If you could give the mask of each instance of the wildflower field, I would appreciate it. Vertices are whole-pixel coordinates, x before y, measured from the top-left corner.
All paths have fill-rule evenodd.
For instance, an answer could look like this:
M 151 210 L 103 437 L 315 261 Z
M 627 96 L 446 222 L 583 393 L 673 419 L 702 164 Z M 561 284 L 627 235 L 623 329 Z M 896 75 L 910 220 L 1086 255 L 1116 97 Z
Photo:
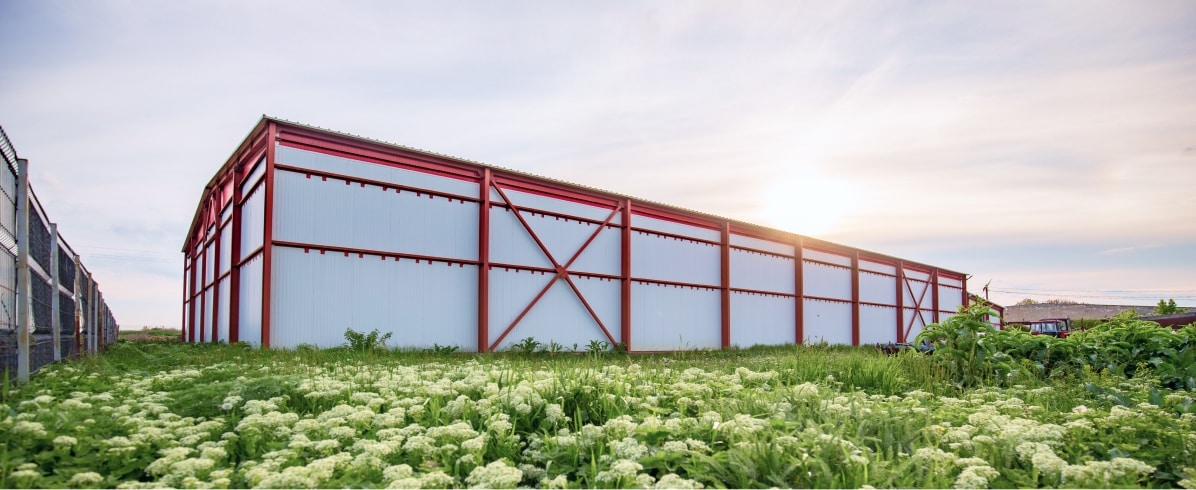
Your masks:
M 5 388 L 0 413 L 0 487 L 242 487 L 541 488 L 994 487 L 1191 487 L 1196 476 L 1196 421 L 1193 392 L 1166 386 L 1147 364 L 1132 374 L 1087 368 L 1052 375 L 1030 360 L 967 383 L 943 357 L 909 352 L 887 357 L 870 348 L 798 346 L 733 351 L 640 355 L 601 353 L 470 354 L 353 349 L 261 351 L 242 346 L 133 342 L 117 344 L 101 356 L 44 367 L 29 384 Z

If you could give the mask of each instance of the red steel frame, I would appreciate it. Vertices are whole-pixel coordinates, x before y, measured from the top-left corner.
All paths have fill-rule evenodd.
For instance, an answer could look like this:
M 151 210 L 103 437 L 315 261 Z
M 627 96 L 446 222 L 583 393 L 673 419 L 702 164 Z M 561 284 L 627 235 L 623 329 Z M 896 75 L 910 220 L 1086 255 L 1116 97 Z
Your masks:
M 494 351 L 558 280 L 568 285 L 612 344 L 618 343 L 572 280 L 569 268 L 605 228 L 620 228 L 621 265 L 619 275 L 572 272 L 573 274 L 620 281 L 620 340 L 630 351 L 634 332 L 632 325 L 632 282 L 639 282 L 720 290 L 722 347 L 731 347 L 731 293 L 740 292 L 794 298 L 794 342 L 805 342 L 804 302 L 807 298 L 851 304 L 853 345 L 860 345 L 861 304 L 896 308 L 897 341 L 905 341 L 917 317 L 927 323 L 923 313 L 929 311 L 936 322 L 940 316 L 939 274 L 961 281 L 961 304 L 966 304 L 966 275 L 803 236 L 647 202 L 484 165 L 264 117 L 205 188 L 203 205 L 198 209 L 185 245 L 184 277 L 190 273 L 190 284 L 195 285 L 197 269 L 202 269 L 197 287 L 184 287 L 184 316 L 191 314 L 190 328 L 182 336 L 196 342 L 196 325 L 203 325 L 206 274 L 204 241 L 215 241 L 214 289 L 220 283 L 220 236 L 226 232 L 232 233 L 229 270 L 229 341 L 239 341 L 240 267 L 262 253 L 261 347 L 271 347 L 272 248 L 279 246 L 348 253 L 410 258 L 478 267 L 477 351 Z M 479 204 L 478 255 L 477 261 L 276 241 L 273 236 L 275 173 L 281 170 L 359 183 L 435 195 Z M 632 232 L 651 233 L 720 247 L 720 283 L 716 285 L 673 282 L 633 276 L 631 268 Z M 349 176 L 331 174 L 276 164 L 276 146 L 281 145 L 478 183 L 478 196 L 462 196 Z M 547 283 L 491 343 L 489 319 L 490 293 L 489 271 L 495 267 L 540 272 L 550 276 Z M 489 256 L 490 211 L 494 207 L 509 208 L 553 266 L 549 268 L 493 263 Z M 730 251 L 736 249 L 793 259 L 794 290 L 792 294 L 731 287 Z M 523 216 L 524 211 L 598 225 L 597 230 L 562 264 L 549 250 Z M 803 265 L 809 261 L 851 270 L 851 299 L 819 298 L 805 293 Z M 895 267 L 893 276 L 896 289 L 895 305 L 872 303 L 860 300 L 860 260 Z M 612 210 L 604 221 L 515 205 L 505 190 L 516 190 Z M 251 251 L 241 250 L 242 203 L 261 186 L 264 194 L 264 238 L 262 248 Z M 634 216 L 650 217 L 719 232 L 718 241 L 631 226 Z M 731 244 L 732 234 L 792 245 L 793 256 Z M 850 266 L 821 262 L 802 253 L 808 249 L 831 253 L 850 260 Z M 251 188 L 242 192 L 242 182 L 260 159 L 265 166 L 263 178 Z M 219 217 L 225 204 L 233 206 L 227 230 L 223 230 Z M 908 278 L 906 268 L 930 275 L 926 281 Z M 915 304 L 904 305 L 904 292 L 908 291 Z M 490 189 L 495 189 L 502 202 L 492 202 Z M 904 310 L 912 308 L 914 316 L 906 323 Z M 924 283 L 920 294 L 914 291 L 913 282 Z M 204 232 L 214 224 L 216 231 L 210 237 Z M 219 317 L 220 305 L 213 307 L 213 317 Z M 211 339 L 218 331 L 213 318 Z M 923 306 L 929 291 L 931 307 Z M 201 343 L 207 337 L 202 330 L 198 334 Z M 611 225 L 617 216 L 622 223 Z

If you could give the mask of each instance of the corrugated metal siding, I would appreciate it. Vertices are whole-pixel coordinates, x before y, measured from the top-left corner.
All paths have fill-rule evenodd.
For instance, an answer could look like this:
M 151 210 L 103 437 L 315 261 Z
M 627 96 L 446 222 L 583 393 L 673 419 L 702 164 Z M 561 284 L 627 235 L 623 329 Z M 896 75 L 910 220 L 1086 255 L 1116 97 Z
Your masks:
M 496 263 L 551 268 L 551 264 L 532 237 L 508 208 L 491 208 L 490 260 Z M 596 230 L 599 225 L 523 211 L 522 216 L 559 263 L 564 266 L 568 261 Z M 620 250 L 620 228 L 607 225 L 593 240 L 569 270 L 615 275 L 619 274 L 621 261 Z
M 346 185 L 344 180 L 328 179 L 279 170 L 275 177 L 275 196 L 274 239 L 284 241 L 470 260 L 477 259 L 478 229 L 478 207 L 476 203 L 411 192 L 398 192 L 375 186 Z
M 908 279 L 924 281 L 930 281 L 930 274 L 922 271 L 909 269 L 908 268 L 904 270 L 904 274 Z
M 434 344 L 457 346 L 466 351 L 477 351 L 477 266 L 424 261 L 385 259 L 379 256 L 310 251 L 286 247 L 274 247 L 273 252 L 271 315 L 272 320 L 271 345 L 279 347 L 294 347 L 304 343 L 324 347 L 345 344 L 344 332 L 350 328 L 359 332 L 393 332 L 389 346 L 430 347 Z
M 633 232 L 631 239 L 632 258 L 631 268 L 632 276 L 638 278 L 717 286 L 721 284 L 721 272 L 720 263 L 721 251 L 719 246 L 711 244 L 640 232 Z
M 518 191 L 511 189 L 504 189 L 503 193 L 512 200 L 516 207 L 526 210 L 535 210 L 552 212 L 580 217 L 598 221 L 604 221 L 613 213 L 613 208 L 604 208 L 546 196 Z M 498 191 L 491 188 L 491 200 L 496 203 L 506 203 Z M 621 224 L 621 213 L 616 213 L 610 224 Z
M 903 305 L 907 307 L 914 307 L 920 299 L 923 309 L 932 310 L 932 296 L 933 292 L 929 289 L 930 284 L 926 282 L 911 279 L 907 278 L 906 285 L 902 287 L 903 295 Z
M 275 156 L 277 164 L 298 167 L 335 174 L 357 177 L 369 180 L 391 183 L 471 197 L 479 196 L 479 184 L 477 183 L 384 165 L 328 155 L 279 145 Z
M 241 189 L 243 194 L 248 192 L 255 185 L 260 181 L 265 174 L 265 170 L 264 157 L 256 163 L 250 173 L 242 180 Z
M 505 208 L 493 207 L 490 211 L 490 232 L 489 245 L 490 261 L 497 263 L 546 268 L 552 268 L 552 264 L 511 210 Z
M 896 277 L 882 275 L 861 271 L 859 284 L 860 296 L 860 301 L 890 305 L 896 305 Z
M 805 248 L 803 250 L 803 258 L 806 260 L 812 260 L 840 265 L 846 267 L 851 267 L 851 257 Z
M 205 245 L 203 254 L 205 258 L 204 263 L 204 277 L 203 284 L 206 286 L 214 282 L 214 274 L 213 272 L 215 264 L 214 245 Z
M 263 188 L 258 188 L 244 203 L 242 207 L 241 228 L 241 250 L 246 256 L 262 246 L 264 239 L 264 213 L 265 193 Z
M 581 349 L 592 340 L 607 340 L 606 336 L 565 280 L 556 278 L 545 294 L 504 339 L 497 349 L 503 350 L 525 338 L 532 337 L 545 344 L 554 341 L 571 350 L 576 343 Z M 490 343 L 494 342 L 553 277 L 554 275 L 512 270 L 492 269 L 490 273 Z M 619 292 L 617 282 L 571 276 L 585 296 L 608 330 L 619 328 Z
M 0 329 L 16 329 L 16 291 L 12 287 L 16 282 L 16 258 L 7 251 L 0 249 L 0 277 L 2 277 L 0 291 Z M 6 174 L 4 170 L 0 168 L 0 174 Z
M 214 286 L 204 290 L 204 296 L 205 300 L 204 307 L 204 318 L 203 329 L 205 341 L 212 341 L 212 328 L 215 324 L 215 320 L 213 315 L 216 298 Z
M 574 275 L 571 276 L 575 284 L 616 342 L 621 342 L 621 281 L 616 280 Z M 605 335 L 594 339 L 605 340 Z
M 218 286 L 218 293 L 216 296 L 218 300 L 217 328 L 218 334 L 217 340 L 225 342 L 230 342 L 229 330 L 230 324 L 229 320 L 231 307 L 230 302 L 230 276 L 227 276 L 220 280 Z
M 639 351 L 665 351 L 703 348 L 716 349 L 721 348 L 721 325 L 720 290 L 682 287 L 635 282 L 632 286 L 632 349 Z
M 750 347 L 754 345 L 795 344 L 795 315 L 794 298 L 768 295 L 731 292 L 731 344 L 740 347 Z
M 787 243 L 782 243 L 734 234 L 730 234 L 730 244 L 733 246 L 745 247 L 774 253 L 791 257 L 794 256 L 795 249 L 794 245 Z
M 731 249 L 729 254 L 730 266 L 730 282 L 732 288 L 737 288 L 793 294 L 795 290 L 794 259 L 785 257 L 781 257 L 736 249 Z
M 892 275 L 896 275 L 896 267 L 892 265 L 877 263 L 865 260 L 859 260 L 859 268 L 863 270 Z
M 962 288 L 963 284 L 962 280 L 944 275 L 940 275 L 938 281 L 940 285 L 952 286 L 956 288 Z
M 939 290 L 938 298 L 940 303 L 937 308 L 942 311 L 956 311 L 963 303 L 963 296 L 962 289 L 957 287 L 945 286 L 940 283 L 938 290 Z
M 910 308 L 905 308 L 904 313 L 903 330 L 909 328 L 905 342 L 913 342 L 914 338 L 921 332 L 926 324 L 933 321 L 933 317 L 931 312 L 923 310 L 920 317 L 915 310 Z M 912 329 L 911 327 L 912 320 Z
M 240 272 L 239 301 L 239 336 L 240 340 L 255 346 L 260 346 L 261 338 L 262 288 L 263 256 L 259 255 L 243 264 Z
M 805 343 L 815 343 L 824 342 L 832 344 L 852 345 L 852 307 L 850 303 L 846 303 L 816 300 L 806 298 L 803 306 Z
M 821 263 L 803 262 L 803 291 L 805 295 L 827 298 L 850 300 L 852 296 L 851 287 L 851 269 L 827 265 Z
M 895 307 L 885 307 L 870 305 L 860 305 L 860 345 L 896 343 L 896 330 L 897 316 Z
M 232 246 L 231 242 L 232 234 L 231 226 L 226 226 L 222 229 L 219 241 L 220 245 L 219 264 L 219 270 L 217 275 L 221 275 L 230 270 Z
M 633 228 L 638 228 L 657 231 L 663 233 L 685 236 L 710 241 L 721 241 L 721 231 L 714 229 L 705 228 L 664 220 L 633 214 L 631 219 Z

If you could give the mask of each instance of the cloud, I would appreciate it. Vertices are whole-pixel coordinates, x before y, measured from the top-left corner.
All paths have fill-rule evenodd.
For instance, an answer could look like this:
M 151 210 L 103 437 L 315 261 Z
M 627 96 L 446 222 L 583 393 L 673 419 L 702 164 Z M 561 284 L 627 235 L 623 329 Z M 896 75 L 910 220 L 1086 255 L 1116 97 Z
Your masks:
M 0 50 L 14 70 L 0 71 L 0 122 L 32 166 L 40 198 L 71 244 L 155 251 L 176 258 L 202 187 L 262 113 L 522 170 L 999 278 L 1031 277 L 1033 272 L 1015 266 L 1058 247 L 1078 247 L 1108 260 L 1132 258 L 1146 242 L 1165 249 L 1196 242 L 1196 199 L 1185 185 L 1196 180 L 1196 92 L 1196 66 L 1189 49 L 1196 41 L 1196 9 L 1188 2 L 1070 4 L 785 2 L 738 4 L 695 2 L 665 7 L 654 4 L 309 2 L 69 3 L 4 4 L 0 28 L 12 35 Z M 98 259 L 93 262 L 118 316 L 152 324 L 175 324 L 180 301 L 164 281 L 147 290 L 127 279 L 175 273 L 172 264 Z M 1126 269 L 1103 265 L 1104 283 L 1137 282 Z M 1176 257 L 1181 271 L 1196 259 Z

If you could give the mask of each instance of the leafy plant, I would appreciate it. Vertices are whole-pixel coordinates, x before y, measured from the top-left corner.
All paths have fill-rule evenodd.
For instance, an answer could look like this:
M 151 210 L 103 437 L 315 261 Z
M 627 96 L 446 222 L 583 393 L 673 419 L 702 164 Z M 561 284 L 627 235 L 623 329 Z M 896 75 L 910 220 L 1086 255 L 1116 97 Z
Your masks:
M 391 338 L 393 332 L 388 332 L 382 336 L 376 328 L 368 333 L 363 333 L 357 332 L 350 328 L 345 331 L 344 336 L 350 350 L 361 352 L 371 352 L 386 349 L 386 341 Z
M 434 343 L 432 347 L 424 351 L 437 355 L 445 356 L 450 355 L 458 351 L 459 347 L 454 345 L 450 345 L 444 346 Z
M 975 304 L 968 306 L 961 306 L 958 314 L 953 316 L 944 322 L 928 324 L 916 338 L 914 344 L 921 344 L 929 340 L 934 346 L 933 360 L 946 366 L 953 379 L 960 385 L 966 387 L 975 386 L 988 379 L 994 374 L 1007 374 L 1013 370 L 1010 356 L 998 349 L 998 344 L 990 339 L 997 331 L 988 321 L 988 317 L 998 314 L 986 305 Z
M 519 342 L 514 344 L 510 347 L 511 351 L 518 353 L 529 354 L 537 352 L 543 344 L 533 337 L 526 337 Z

